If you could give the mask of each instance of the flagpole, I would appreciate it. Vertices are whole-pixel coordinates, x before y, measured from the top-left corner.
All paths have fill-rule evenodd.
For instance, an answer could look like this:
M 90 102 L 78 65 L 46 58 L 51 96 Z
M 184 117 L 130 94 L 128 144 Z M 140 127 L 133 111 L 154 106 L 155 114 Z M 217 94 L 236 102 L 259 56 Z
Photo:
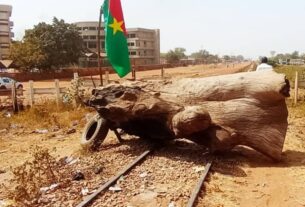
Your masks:
M 101 40 L 100 36 L 101 30 L 101 25 L 102 13 L 103 11 L 102 6 L 99 13 L 99 17 L 98 32 L 98 40 L 97 38 L 98 44 L 98 66 L 100 77 L 100 85 L 103 86 L 103 72 L 101 66 L 101 55 L 100 57 L 101 49 Z

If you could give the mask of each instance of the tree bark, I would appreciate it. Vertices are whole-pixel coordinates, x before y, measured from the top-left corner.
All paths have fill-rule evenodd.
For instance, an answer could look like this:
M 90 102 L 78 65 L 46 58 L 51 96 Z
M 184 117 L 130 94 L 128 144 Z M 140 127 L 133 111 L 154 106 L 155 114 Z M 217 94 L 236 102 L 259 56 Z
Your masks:
M 213 152 L 229 150 L 238 145 L 244 145 L 252 148 L 275 160 L 280 160 L 288 124 L 287 120 L 288 114 L 285 98 L 289 96 L 290 85 L 283 74 L 278 74 L 272 71 L 250 72 L 204 78 L 191 78 L 141 82 L 131 82 L 120 85 L 110 85 L 93 91 L 93 95 L 88 104 L 93 107 L 116 128 L 122 128 L 126 133 L 153 139 L 167 139 L 186 138 L 206 146 Z

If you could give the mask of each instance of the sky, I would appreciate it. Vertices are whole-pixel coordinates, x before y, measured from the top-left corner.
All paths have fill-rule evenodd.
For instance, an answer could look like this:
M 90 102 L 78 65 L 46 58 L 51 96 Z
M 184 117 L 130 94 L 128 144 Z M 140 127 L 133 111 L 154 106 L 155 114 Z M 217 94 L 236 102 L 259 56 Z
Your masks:
M 283 53 L 292 52 L 296 50 L 301 53 L 305 53 L 305 28 L 304 24 L 305 16 L 305 0 L 121 0 L 127 28 L 142 27 L 140 28 L 160 29 L 161 35 L 161 52 L 166 52 L 173 48 L 180 47 L 186 48 L 187 54 L 205 49 L 212 53 L 220 55 L 243 55 L 248 58 L 256 58 L 260 56 L 270 56 L 270 51 L 275 51 L 278 53 Z M 14 21 L 14 26 L 13 31 L 17 40 L 21 40 L 24 34 L 25 29 L 31 29 L 35 25 L 43 21 L 50 24 L 54 16 L 67 22 L 72 23 L 80 21 L 98 21 L 99 9 L 103 1 L 93 0 L 0 0 L 0 4 L 8 4 L 13 6 L 12 21 Z

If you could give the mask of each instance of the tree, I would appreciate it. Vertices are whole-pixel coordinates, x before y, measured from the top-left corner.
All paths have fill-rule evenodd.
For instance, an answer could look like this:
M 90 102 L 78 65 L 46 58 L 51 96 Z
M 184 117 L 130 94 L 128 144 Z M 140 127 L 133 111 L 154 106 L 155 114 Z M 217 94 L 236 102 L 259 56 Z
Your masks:
M 205 59 L 209 56 L 209 52 L 206 50 L 198 50 L 200 51 L 191 54 L 191 57 L 197 59 Z
M 183 48 L 176 48 L 173 50 L 171 50 L 167 53 L 166 53 L 165 57 L 168 63 L 176 63 L 178 62 L 182 59 L 186 57 L 185 52 L 187 51 Z
M 224 55 L 223 58 L 225 61 L 229 61 L 230 60 L 230 56 L 228 55 Z
M 298 51 L 295 51 L 291 53 L 287 53 L 283 54 L 281 53 L 277 54 L 272 58 L 270 59 L 277 63 L 281 60 L 287 63 L 288 65 L 290 61 L 290 59 L 305 59 L 305 55 L 304 54 L 300 55 Z
M 270 51 L 271 57 L 274 57 L 276 53 L 276 51 Z
M 11 56 L 13 60 L 19 64 L 19 66 L 24 68 L 29 69 L 29 67 L 37 67 L 44 71 L 52 71 L 60 68 L 67 65 L 77 63 L 82 51 L 82 39 L 75 25 L 66 23 L 62 20 L 58 20 L 55 16 L 52 24 L 40 23 L 30 30 L 27 30 L 24 37 L 22 42 L 17 45 L 13 44 L 12 48 L 12 52 Z M 36 56 L 41 57 L 36 61 L 19 61 L 17 58 L 21 56 L 24 55 L 24 59 L 31 59 Z M 26 53 L 20 49 L 16 50 L 16 48 L 28 48 L 27 53 Z M 30 49 L 37 48 L 37 54 L 33 53 L 36 52 Z
M 236 61 L 239 62 L 246 60 L 245 59 L 243 55 L 239 55 L 235 56 L 234 55 L 228 56 L 230 55 L 224 55 L 223 58 L 225 61 L 236 62 Z
M 218 63 L 220 60 L 218 56 L 219 55 L 214 55 L 210 54 L 210 56 L 209 54 L 206 60 L 206 63 L 210 64 L 213 63 Z
M 252 148 L 276 160 L 281 158 L 284 143 L 288 125 L 287 121 L 288 113 L 285 98 L 289 96 L 289 83 L 286 79 L 284 74 L 279 74 L 271 71 L 264 73 L 243 73 L 205 78 L 190 78 L 168 81 L 154 81 L 149 84 L 139 81 L 134 84 L 115 84 L 110 87 L 96 89 L 89 105 L 101 113 L 108 122 L 110 127 L 112 123 L 126 133 L 149 139 L 168 139 L 185 138 L 206 146 L 212 152 L 227 151 L 238 145 L 244 145 Z M 148 91 L 158 92 L 158 96 L 151 95 Z M 115 96 L 114 94 L 128 94 L 129 99 L 124 95 Z
M 165 56 L 167 63 L 175 63 L 179 61 L 179 58 L 177 54 L 172 50 L 170 50 Z
M 39 45 L 37 42 L 32 42 L 26 41 L 28 42 L 14 42 L 11 47 L 11 48 L 10 58 L 14 61 L 16 65 L 21 67 L 20 69 L 24 71 L 29 71 L 33 69 L 34 68 L 40 68 L 43 63 L 45 62 L 46 58 Z
M 298 59 L 299 57 L 299 52 L 298 51 L 294 51 L 291 55 L 290 58 L 293 59 Z
M 236 58 L 237 61 L 244 61 L 244 57 L 242 55 L 238 55 Z
M 200 51 L 191 54 L 191 57 L 201 61 L 201 62 L 206 63 L 215 63 L 219 62 L 220 59 L 219 59 L 218 55 L 215 55 L 211 54 L 206 50 L 198 50 Z

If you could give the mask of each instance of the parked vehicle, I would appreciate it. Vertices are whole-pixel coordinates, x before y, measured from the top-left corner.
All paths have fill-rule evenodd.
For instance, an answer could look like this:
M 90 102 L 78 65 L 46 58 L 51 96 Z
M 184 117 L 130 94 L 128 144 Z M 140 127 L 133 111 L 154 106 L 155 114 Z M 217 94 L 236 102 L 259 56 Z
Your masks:
M 19 89 L 23 89 L 23 87 L 22 83 L 19 82 L 11 78 L 5 77 L 0 77 L 0 89 L 10 89 L 14 86 L 13 85 L 14 80 L 16 84 L 16 88 Z

